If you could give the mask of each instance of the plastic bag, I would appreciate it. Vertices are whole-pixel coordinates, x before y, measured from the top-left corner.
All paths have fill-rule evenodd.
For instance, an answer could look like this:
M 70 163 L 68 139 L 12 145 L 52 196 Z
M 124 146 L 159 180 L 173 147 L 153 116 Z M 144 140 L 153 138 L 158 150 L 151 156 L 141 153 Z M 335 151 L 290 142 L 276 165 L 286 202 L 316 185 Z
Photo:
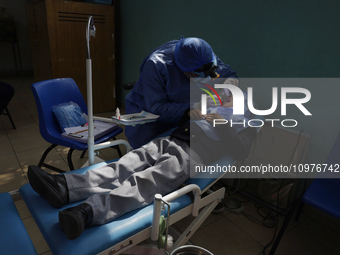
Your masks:
M 62 103 L 58 105 L 52 107 L 52 111 L 53 111 L 57 119 L 62 131 L 62 133 L 66 131 L 64 128 L 71 127 L 79 126 L 83 125 L 87 122 L 84 116 L 83 115 L 82 111 L 78 104 L 75 103 L 71 101 L 67 103 Z

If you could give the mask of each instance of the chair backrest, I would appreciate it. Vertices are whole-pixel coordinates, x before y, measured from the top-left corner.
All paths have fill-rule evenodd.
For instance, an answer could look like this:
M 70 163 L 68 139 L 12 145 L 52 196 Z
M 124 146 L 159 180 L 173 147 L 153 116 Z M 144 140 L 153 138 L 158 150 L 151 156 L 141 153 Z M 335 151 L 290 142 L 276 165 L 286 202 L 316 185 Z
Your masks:
M 38 111 L 39 119 L 39 124 L 40 132 L 43 138 L 50 143 L 57 144 L 57 143 L 53 137 L 60 136 L 61 132 L 61 129 L 57 120 L 52 110 L 53 106 L 58 104 L 65 103 L 72 101 L 78 104 L 83 112 L 87 114 L 87 107 L 84 99 L 75 81 L 71 78 L 60 78 L 56 79 L 47 80 L 39 82 L 32 84 L 31 88 L 34 95 Z
M 2 114 L 2 113 L 9 103 L 13 97 L 15 93 L 15 89 L 10 85 L 6 83 L 0 81 L 0 114 Z
M 339 156 L 340 154 L 340 134 L 339 134 L 326 160 L 325 164 L 322 165 L 322 172 L 317 176 L 321 178 L 316 178 L 302 197 L 302 201 L 322 211 L 340 219 L 340 168 L 339 170 L 340 160 Z

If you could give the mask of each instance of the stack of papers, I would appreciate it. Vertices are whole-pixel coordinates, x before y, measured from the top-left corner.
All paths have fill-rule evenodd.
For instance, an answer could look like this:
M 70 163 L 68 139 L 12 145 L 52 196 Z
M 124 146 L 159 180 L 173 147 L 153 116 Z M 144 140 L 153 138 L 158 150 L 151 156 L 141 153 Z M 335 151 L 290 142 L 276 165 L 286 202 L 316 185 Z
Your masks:
M 77 127 L 73 127 L 65 128 L 65 132 L 61 134 L 62 137 L 68 139 L 84 143 L 88 143 L 88 126 L 83 126 L 85 127 L 79 126 L 75 126 Z M 101 122 L 102 121 L 94 121 L 94 140 L 95 140 L 111 132 L 117 128 L 117 124 Z

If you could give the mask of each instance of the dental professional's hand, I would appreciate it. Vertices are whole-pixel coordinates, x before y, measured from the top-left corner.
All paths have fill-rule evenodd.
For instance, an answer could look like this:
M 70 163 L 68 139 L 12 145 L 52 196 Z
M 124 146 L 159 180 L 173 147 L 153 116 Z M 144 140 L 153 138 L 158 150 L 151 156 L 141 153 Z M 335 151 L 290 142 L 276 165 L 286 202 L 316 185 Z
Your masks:
M 209 123 L 213 123 L 213 120 L 216 119 L 224 119 L 220 114 L 216 113 L 211 113 L 207 115 L 206 114 L 205 118 Z
M 197 120 L 202 120 L 203 118 L 201 111 L 202 110 L 196 109 L 191 109 L 188 113 L 188 114 L 190 118 L 190 119 Z

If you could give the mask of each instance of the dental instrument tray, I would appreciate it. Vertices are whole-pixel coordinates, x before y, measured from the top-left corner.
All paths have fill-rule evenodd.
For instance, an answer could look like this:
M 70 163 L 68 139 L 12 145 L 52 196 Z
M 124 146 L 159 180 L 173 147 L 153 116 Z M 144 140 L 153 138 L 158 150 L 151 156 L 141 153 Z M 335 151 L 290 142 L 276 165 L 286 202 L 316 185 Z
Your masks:
M 111 116 L 112 122 L 115 123 L 123 125 L 131 125 L 133 126 L 139 124 L 143 124 L 151 122 L 155 122 L 159 116 L 145 111 L 141 111 L 143 112 L 128 114 L 117 116 Z
M 65 128 L 65 132 L 61 134 L 62 137 L 71 140 L 83 143 L 87 143 L 89 134 L 88 131 L 88 126 L 77 126 L 75 127 Z M 95 120 L 94 123 L 94 132 L 93 130 L 94 140 L 95 140 L 111 132 L 117 128 L 118 128 L 118 125 L 113 123 L 108 123 L 100 121 Z

